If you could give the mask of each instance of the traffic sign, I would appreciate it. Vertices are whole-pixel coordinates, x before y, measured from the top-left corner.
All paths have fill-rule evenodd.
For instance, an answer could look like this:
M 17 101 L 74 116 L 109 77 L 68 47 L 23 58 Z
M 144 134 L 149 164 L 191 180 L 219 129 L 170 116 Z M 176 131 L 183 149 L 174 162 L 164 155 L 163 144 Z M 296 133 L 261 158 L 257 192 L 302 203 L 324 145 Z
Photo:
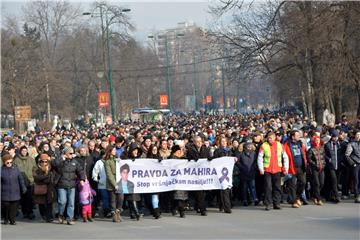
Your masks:
M 24 121 L 28 121 L 31 120 L 31 106 L 16 106 L 15 109 L 15 120 L 18 122 Z
M 166 95 L 160 95 L 160 105 L 161 107 L 165 107 L 168 106 L 168 96 Z
M 109 105 L 109 93 L 107 92 L 99 92 L 98 95 L 98 102 L 99 108 L 101 108 L 108 107 Z

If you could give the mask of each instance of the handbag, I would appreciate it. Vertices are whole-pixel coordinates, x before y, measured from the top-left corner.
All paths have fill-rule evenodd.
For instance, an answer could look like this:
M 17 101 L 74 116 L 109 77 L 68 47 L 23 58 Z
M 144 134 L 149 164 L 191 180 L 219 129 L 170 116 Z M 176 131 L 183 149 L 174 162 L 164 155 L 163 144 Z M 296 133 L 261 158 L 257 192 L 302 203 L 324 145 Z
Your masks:
M 47 193 L 47 189 L 48 191 L 47 185 L 34 185 L 34 195 L 46 195 Z

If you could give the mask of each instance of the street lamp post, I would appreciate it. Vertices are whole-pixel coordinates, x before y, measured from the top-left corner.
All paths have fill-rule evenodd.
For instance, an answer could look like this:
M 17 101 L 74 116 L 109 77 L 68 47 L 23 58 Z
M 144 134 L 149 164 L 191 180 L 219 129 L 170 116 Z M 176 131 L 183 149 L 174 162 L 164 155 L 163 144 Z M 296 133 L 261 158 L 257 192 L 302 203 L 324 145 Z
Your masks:
M 222 62 L 221 69 L 222 84 L 223 100 L 223 112 L 224 116 L 226 112 L 225 108 L 226 110 L 226 102 L 225 87 L 225 80 L 224 65 Z
M 166 85 L 167 93 L 169 100 L 169 109 L 171 113 L 173 111 L 172 102 L 172 84 L 170 76 L 171 72 L 170 71 L 170 60 L 168 42 L 168 38 L 166 34 L 164 35 L 160 35 L 156 36 L 160 39 L 163 38 L 165 42 L 165 46 L 166 64 Z M 175 35 L 177 36 L 175 37 L 180 37 L 185 35 L 181 33 L 179 33 Z M 155 39 L 155 36 L 151 35 L 149 35 L 148 38 L 153 39 Z
M 195 107 L 196 112 L 198 109 L 198 103 L 197 98 L 199 85 L 196 77 L 196 63 L 195 54 L 193 51 L 193 77 L 194 91 Z
M 111 113 L 113 122 L 117 121 L 116 120 L 115 108 L 114 91 L 113 87 L 112 70 L 111 50 L 110 47 L 110 38 L 109 27 L 108 16 L 109 15 L 105 14 L 106 28 L 106 34 L 107 46 L 108 64 L 108 75 L 109 87 L 110 95 Z
M 172 90 L 171 86 L 170 69 L 169 51 L 168 48 L 168 39 L 166 35 L 165 36 L 165 44 L 166 62 L 167 73 L 166 76 L 167 88 L 167 92 L 169 100 L 169 107 L 171 113 L 173 111 L 172 104 Z
M 100 16 L 102 22 L 103 21 L 103 14 L 105 14 L 106 32 L 106 43 L 107 47 L 108 63 L 108 76 L 109 86 L 110 98 L 111 114 L 113 122 L 117 121 L 116 120 L 115 103 L 115 99 L 112 75 L 112 64 L 110 42 L 110 27 L 111 23 L 108 18 L 109 11 L 108 13 L 107 9 L 104 13 L 103 10 L 103 5 L 99 5 L 100 11 Z M 89 15 L 92 17 L 96 16 L 90 12 L 86 12 L 82 14 L 85 15 Z M 122 8 L 121 13 L 132 11 L 129 9 L 123 9 Z M 103 22 L 100 23 L 103 27 Z M 103 28 L 102 31 L 103 33 Z

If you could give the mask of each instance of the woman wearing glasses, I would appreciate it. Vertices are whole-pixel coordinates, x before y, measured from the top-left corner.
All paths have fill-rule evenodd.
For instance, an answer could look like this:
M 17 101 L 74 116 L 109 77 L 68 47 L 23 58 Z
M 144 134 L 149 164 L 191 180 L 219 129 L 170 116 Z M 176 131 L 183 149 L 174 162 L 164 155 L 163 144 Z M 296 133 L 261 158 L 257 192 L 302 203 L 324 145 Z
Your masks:
M 35 184 L 34 189 L 34 202 L 38 204 L 39 208 L 40 214 L 43 220 L 49 223 L 53 221 L 53 210 L 52 205 L 55 200 L 54 177 L 55 172 L 51 171 L 50 156 L 45 153 L 40 155 L 37 168 L 34 169 L 33 174 Z
M 1 170 L 1 200 L 4 213 L 4 224 L 8 224 L 10 222 L 11 225 L 16 225 L 16 212 L 17 214 L 19 200 L 21 199 L 21 193 L 25 193 L 27 189 L 25 185 L 24 180 L 22 175 L 17 167 L 13 165 L 13 157 L 7 153 L 2 156 L 3 167 L 2 165 Z

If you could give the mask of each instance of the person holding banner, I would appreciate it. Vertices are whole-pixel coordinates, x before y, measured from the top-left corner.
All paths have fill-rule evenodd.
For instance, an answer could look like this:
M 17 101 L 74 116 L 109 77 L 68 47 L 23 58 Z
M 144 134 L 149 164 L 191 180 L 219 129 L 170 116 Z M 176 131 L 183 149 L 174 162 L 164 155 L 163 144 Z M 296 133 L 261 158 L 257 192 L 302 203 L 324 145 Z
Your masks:
M 173 202 L 173 192 L 161 192 L 159 198 L 160 196 L 160 201 L 161 205 L 160 206 L 163 212 L 171 212 L 173 207 L 172 200 Z M 161 161 L 170 157 L 171 153 L 171 151 L 168 146 L 168 142 L 167 139 L 163 138 L 160 142 L 159 150 L 158 153 L 159 161 Z
M 229 187 L 229 188 L 221 190 L 220 191 L 220 203 L 219 210 L 222 211 L 224 210 L 225 213 L 231 213 L 231 187 Z M 223 136 L 219 140 L 219 144 L 220 144 L 219 148 L 214 151 L 214 155 L 213 158 L 218 158 L 228 156 L 232 156 L 232 153 L 231 148 L 228 147 L 228 142 L 227 138 Z
M 201 137 L 199 136 L 195 136 L 193 140 L 193 143 L 188 147 L 187 156 L 188 159 L 197 161 L 199 159 L 210 159 L 210 149 L 205 146 Z M 206 216 L 207 215 L 206 211 L 206 207 L 205 200 L 206 193 L 203 189 L 199 191 L 195 191 L 194 193 L 195 199 L 195 208 L 200 212 L 202 216 Z
M 119 186 L 119 191 L 123 194 L 124 194 L 125 199 L 127 202 L 129 207 L 131 220 L 132 219 L 136 219 L 138 222 L 140 219 L 140 213 L 138 209 L 138 205 L 137 202 L 141 200 L 140 195 L 138 194 L 134 194 L 134 183 L 128 180 L 128 174 L 130 170 L 128 165 L 126 164 L 122 166 L 121 165 L 120 172 L 121 178 L 118 184 Z M 136 143 L 131 143 L 128 148 L 127 151 L 127 159 L 130 159 L 134 161 L 141 156 L 141 150 Z
M 186 200 L 188 200 L 188 193 L 187 191 L 177 190 L 174 193 L 173 197 L 174 201 L 176 204 L 176 206 L 173 206 L 173 211 L 174 211 L 176 207 L 179 212 L 181 218 L 185 218 L 185 208 Z M 178 145 L 174 145 L 171 150 L 171 154 L 170 159 L 185 159 L 185 156 L 182 148 Z
M 274 132 L 271 131 L 266 135 L 267 141 L 262 144 L 260 148 L 257 161 L 259 170 L 261 175 L 264 175 L 264 185 L 265 197 L 264 202 L 266 211 L 270 211 L 270 204 L 273 203 L 273 208 L 279 210 L 281 209 L 280 204 L 282 191 L 281 190 L 281 171 L 287 176 L 289 165 L 288 156 L 284 150 L 282 144 L 275 140 L 276 136 Z
M 146 135 L 145 137 L 144 135 L 144 140 L 142 144 L 141 145 L 141 156 L 142 158 L 146 158 L 148 151 L 152 143 L 151 138 L 153 137 L 150 135 Z
M 159 194 L 157 193 L 153 193 L 149 195 L 151 199 L 152 208 L 152 212 L 153 216 L 155 219 L 159 219 L 161 214 L 160 215 L 159 204 Z M 158 159 L 160 163 L 161 162 L 161 158 L 160 160 L 158 149 L 156 145 L 152 144 L 149 148 L 146 157 L 150 159 Z M 165 142 L 167 143 L 166 140 Z
M 109 145 L 106 149 L 104 157 L 105 164 L 106 180 L 106 188 L 109 194 L 111 207 L 111 213 L 113 221 L 114 222 L 119 222 L 122 220 L 121 217 L 121 210 L 123 203 L 124 196 L 123 195 L 119 190 L 119 186 L 116 182 L 116 162 L 115 158 L 116 154 L 116 150 L 113 146 Z

